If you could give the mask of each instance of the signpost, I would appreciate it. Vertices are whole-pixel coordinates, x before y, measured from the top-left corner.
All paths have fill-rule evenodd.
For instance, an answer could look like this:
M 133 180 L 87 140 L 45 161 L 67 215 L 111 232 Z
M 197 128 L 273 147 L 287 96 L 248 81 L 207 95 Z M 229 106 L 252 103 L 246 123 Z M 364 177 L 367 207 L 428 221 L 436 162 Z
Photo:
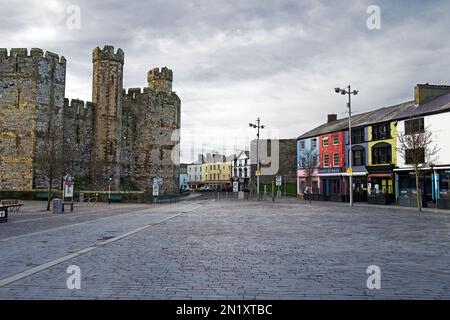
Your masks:
M 152 194 L 154 198 L 154 202 L 156 203 L 158 197 L 160 192 L 160 186 L 162 185 L 163 179 L 159 177 L 155 177 L 153 180 Z
M 278 175 L 276 177 L 277 194 L 277 198 L 281 198 L 281 194 L 280 187 L 282 184 L 282 176 Z
M 280 176 L 276 176 L 276 186 L 278 186 L 278 187 L 282 185 L 282 177 Z
M 73 206 L 74 202 L 73 197 L 74 199 L 74 185 L 73 178 L 70 174 L 66 174 L 63 179 L 63 196 L 61 206 L 62 204 L 62 210 L 64 213 L 64 206 L 65 204 L 70 205 L 71 209 L 72 212 L 73 210 Z

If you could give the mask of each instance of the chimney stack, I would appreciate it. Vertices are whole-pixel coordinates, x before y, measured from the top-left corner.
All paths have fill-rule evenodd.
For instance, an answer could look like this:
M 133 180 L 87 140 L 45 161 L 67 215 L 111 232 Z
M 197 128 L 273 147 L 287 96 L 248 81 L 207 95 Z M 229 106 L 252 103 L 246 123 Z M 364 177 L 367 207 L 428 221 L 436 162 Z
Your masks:
M 417 84 L 414 89 L 414 95 L 415 103 L 416 105 L 420 105 L 427 101 L 442 95 L 449 94 L 450 92 L 450 86 L 444 85 L 431 85 L 428 83 L 424 84 Z
M 327 119 L 327 123 L 328 123 L 332 122 L 337 121 L 337 114 L 328 114 Z

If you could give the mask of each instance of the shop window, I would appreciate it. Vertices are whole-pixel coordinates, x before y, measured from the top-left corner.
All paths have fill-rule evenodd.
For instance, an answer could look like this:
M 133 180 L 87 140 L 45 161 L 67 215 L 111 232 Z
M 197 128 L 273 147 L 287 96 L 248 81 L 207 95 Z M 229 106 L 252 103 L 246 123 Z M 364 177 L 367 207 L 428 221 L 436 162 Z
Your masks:
M 339 136 L 337 135 L 333 135 L 332 140 L 333 138 L 333 145 L 335 146 L 339 144 Z
M 364 166 L 366 162 L 365 159 L 365 149 L 363 148 L 357 148 L 353 149 L 353 161 L 352 165 L 357 166 Z
M 372 147 L 372 164 L 390 164 L 392 160 L 392 148 L 390 144 L 384 143 L 378 143 Z
M 408 135 L 418 133 L 423 133 L 425 129 L 424 126 L 424 118 L 415 118 L 417 119 L 406 120 L 405 123 L 405 134 Z
M 339 167 L 339 153 L 334 153 L 333 156 L 333 166 L 335 167 Z
M 364 128 L 355 128 L 357 129 L 352 129 L 352 136 L 351 134 L 352 139 L 352 143 L 354 144 L 361 143 L 365 142 L 365 139 Z
M 372 139 L 373 141 L 380 140 L 389 139 L 391 138 L 391 134 L 390 125 L 389 123 L 385 123 L 385 124 L 376 125 L 372 127 Z
M 329 154 L 325 153 L 323 156 L 323 167 L 329 167 Z
M 415 148 L 417 149 L 413 149 L 405 150 L 405 163 L 408 164 L 421 164 L 425 162 L 425 152 L 424 148 Z

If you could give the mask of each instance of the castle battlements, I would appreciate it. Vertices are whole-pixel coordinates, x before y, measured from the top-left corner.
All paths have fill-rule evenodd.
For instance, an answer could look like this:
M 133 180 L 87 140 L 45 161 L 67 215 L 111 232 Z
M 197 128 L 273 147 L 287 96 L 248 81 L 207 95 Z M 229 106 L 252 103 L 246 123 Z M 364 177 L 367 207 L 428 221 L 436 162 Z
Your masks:
M 12 58 L 12 59 L 16 59 L 17 57 L 35 59 L 44 59 L 48 61 L 48 62 L 55 61 L 60 64 L 66 64 L 66 60 L 64 56 L 59 57 L 59 55 L 49 51 L 44 52 L 42 49 L 36 48 L 32 48 L 28 54 L 28 48 L 11 48 L 8 54 L 7 48 L 0 48 L 0 61 L 8 60 Z
M 4 83 L 18 83 L 17 90 L 4 90 L 5 99 L 0 99 L 0 106 L 8 112 L 0 112 L 0 134 L 6 139 L 0 139 L 0 150 L 8 150 L 14 161 L 5 162 L 0 156 L 0 188 L 15 188 L 26 189 L 47 187 L 44 177 L 34 168 L 40 149 L 35 147 L 43 142 L 45 138 L 40 132 L 46 125 L 55 112 L 63 130 L 61 151 L 71 155 L 71 160 L 65 164 L 65 171 L 87 178 L 94 184 L 101 187 L 106 187 L 105 176 L 110 176 L 110 186 L 115 190 L 120 190 L 122 181 L 130 181 L 137 189 L 148 190 L 156 176 L 163 178 L 164 182 L 160 190 L 161 194 L 177 191 L 179 187 L 178 169 L 171 157 L 174 145 L 171 132 L 180 127 L 180 99 L 172 90 L 173 72 L 166 67 L 151 69 L 147 74 L 148 86 L 123 88 L 124 51 L 109 45 L 92 49 L 92 101 L 65 98 L 66 72 L 66 59 L 54 53 L 35 48 L 31 49 L 22 48 L 0 49 L 0 77 Z M 19 171 L 23 176 L 17 177 Z
M 168 67 L 162 67 L 161 69 L 159 68 L 155 68 L 151 69 L 148 73 L 148 79 L 149 83 L 151 80 L 160 80 L 173 81 L 173 74 L 172 70 L 167 68 Z
M 92 117 L 92 114 L 95 107 L 95 104 L 91 102 L 86 102 L 82 100 L 77 99 L 73 99 L 69 100 L 70 99 L 66 98 L 64 100 L 64 113 L 65 117 L 73 117 L 73 118 L 77 117 L 77 116 L 82 118 L 87 117 Z
M 154 68 L 149 71 L 147 75 L 148 83 L 148 87 L 156 91 L 171 92 L 172 90 L 173 73 L 172 70 L 171 70 L 166 67 L 162 67 L 161 69 L 157 68 Z
M 114 47 L 109 45 L 105 45 L 103 49 L 96 47 L 93 51 L 92 57 L 92 61 L 94 62 L 98 60 L 108 60 L 115 61 L 119 62 L 123 64 L 124 62 L 124 54 L 123 50 L 119 48 L 115 54 Z

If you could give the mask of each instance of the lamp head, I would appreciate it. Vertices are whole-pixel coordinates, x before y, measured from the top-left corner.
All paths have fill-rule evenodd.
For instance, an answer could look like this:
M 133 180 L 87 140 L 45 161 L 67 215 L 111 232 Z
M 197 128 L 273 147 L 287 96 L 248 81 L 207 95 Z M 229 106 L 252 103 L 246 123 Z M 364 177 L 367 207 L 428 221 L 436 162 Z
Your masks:
M 335 93 L 340 93 L 340 88 L 336 88 L 334 89 Z

